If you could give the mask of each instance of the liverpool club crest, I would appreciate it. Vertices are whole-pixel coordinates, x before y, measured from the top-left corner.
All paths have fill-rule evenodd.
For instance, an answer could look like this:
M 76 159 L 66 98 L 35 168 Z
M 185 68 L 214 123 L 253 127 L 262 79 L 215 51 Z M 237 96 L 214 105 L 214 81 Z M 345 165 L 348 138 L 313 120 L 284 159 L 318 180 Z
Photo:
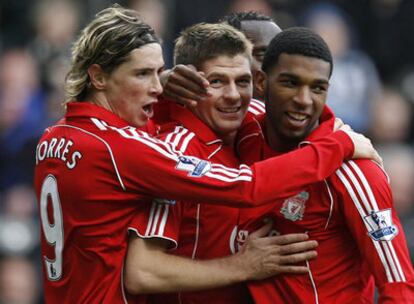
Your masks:
M 294 221 L 302 220 L 305 210 L 305 204 L 306 202 L 309 198 L 309 193 L 305 191 L 303 191 L 298 194 L 285 200 L 282 207 L 280 211 L 284 216 L 285 218 L 289 220 Z

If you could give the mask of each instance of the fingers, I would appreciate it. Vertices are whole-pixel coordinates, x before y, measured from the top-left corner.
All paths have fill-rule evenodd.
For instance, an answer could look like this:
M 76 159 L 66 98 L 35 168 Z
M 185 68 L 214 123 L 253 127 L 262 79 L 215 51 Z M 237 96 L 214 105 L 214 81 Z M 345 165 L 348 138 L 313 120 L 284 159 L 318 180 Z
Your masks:
M 300 242 L 306 241 L 310 238 L 307 234 L 303 233 L 298 233 L 300 234 L 289 234 L 276 236 L 272 236 L 261 239 L 263 243 L 269 245 L 287 245 Z
M 279 270 L 281 271 L 278 273 L 291 274 L 304 274 L 308 273 L 308 267 L 304 266 L 295 266 L 292 265 L 288 266 L 280 266 Z
M 339 129 L 340 130 L 347 132 L 352 132 L 352 128 L 347 124 L 344 124 L 340 126 Z
M 192 101 L 196 103 L 202 99 L 202 97 L 198 94 L 197 94 L 183 86 L 171 83 L 168 83 L 168 84 L 164 90 L 164 95 L 170 99 L 172 99 L 180 103 L 185 105 Z
M 279 247 L 278 250 L 280 254 L 285 255 L 302 252 L 309 250 L 315 249 L 318 245 L 318 242 L 314 240 L 310 240 L 308 241 L 298 242 L 296 243 L 284 245 Z
M 281 256 L 278 261 L 280 265 L 288 266 L 289 265 L 301 263 L 306 261 L 309 260 L 315 259 L 317 256 L 317 252 L 315 251 L 309 251 L 305 252 L 293 254 L 286 256 Z
M 249 234 L 249 239 L 252 240 L 265 237 L 268 235 L 273 225 L 273 221 L 269 221 L 266 223 L 261 227 L 255 231 Z
M 204 73 L 200 72 L 196 70 L 195 66 L 191 65 L 177 65 L 173 70 L 177 72 L 178 75 L 182 75 L 185 79 L 191 80 L 193 83 L 197 85 L 197 87 L 201 89 L 201 92 L 205 91 L 205 90 L 209 85 L 209 84 L 208 80 L 204 77 Z
M 336 117 L 335 119 L 334 126 L 334 131 L 340 130 L 339 129 L 340 127 L 344 125 L 344 123 L 340 118 Z
M 196 106 L 198 102 L 211 94 L 207 90 L 209 83 L 202 72 L 198 72 L 194 66 L 190 65 L 177 65 L 171 70 L 163 72 L 161 76 L 163 88 L 163 95 L 168 98 L 186 106 Z
M 176 94 L 180 95 L 180 91 L 175 90 L 178 87 L 184 88 L 186 92 L 191 92 L 191 94 L 183 95 L 183 97 L 191 99 L 198 100 L 207 94 L 207 87 L 210 85 L 206 78 L 193 67 L 184 65 L 176 65 L 170 72 L 167 81 L 166 81 L 164 89 L 168 91 L 172 90 Z

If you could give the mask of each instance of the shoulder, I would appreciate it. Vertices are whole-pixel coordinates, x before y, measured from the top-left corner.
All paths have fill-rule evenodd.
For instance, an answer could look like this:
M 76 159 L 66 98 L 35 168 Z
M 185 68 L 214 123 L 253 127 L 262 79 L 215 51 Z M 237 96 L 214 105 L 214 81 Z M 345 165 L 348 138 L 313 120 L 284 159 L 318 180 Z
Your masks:
M 180 125 L 174 124 L 176 125 L 171 125 L 163 129 L 163 132 L 159 135 L 160 140 L 164 141 L 169 144 L 170 144 L 177 150 L 181 152 L 185 152 L 190 148 L 192 148 L 201 144 L 195 133 Z
M 389 178 L 386 172 L 383 167 L 382 167 L 377 163 L 371 160 L 365 159 L 357 159 L 353 160 L 345 161 L 341 166 L 336 172 L 336 175 L 341 174 L 345 174 L 349 176 L 354 177 L 364 178 L 370 181 L 377 181 L 381 180 L 389 182 Z
M 252 113 L 254 115 L 260 115 L 265 113 L 265 106 L 264 102 L 259 100 L 255 99 L 252 98 L 249 105 L 248 112 Z
M 368 196 L 373 193 L 379 192 L 384 193 L 390 193 L 389 177 L 383 168 L 378 164 L 370 160 L 362 159 L 352 160 L 344 162 L 341 166 L 335 173 L 331 180 L 333 180 L 336 185 L 341 185 L 351 196 L 359 194 L 363 195 L 367 194 Z
M 248 145 L 264 138 L 261 123 L 262 123 L 264 119 L 264 115 L 260 115 L 255 117 L 250 117 L 244 121 L 238 132 L 236 142 L 238 150 L 241 146 Z

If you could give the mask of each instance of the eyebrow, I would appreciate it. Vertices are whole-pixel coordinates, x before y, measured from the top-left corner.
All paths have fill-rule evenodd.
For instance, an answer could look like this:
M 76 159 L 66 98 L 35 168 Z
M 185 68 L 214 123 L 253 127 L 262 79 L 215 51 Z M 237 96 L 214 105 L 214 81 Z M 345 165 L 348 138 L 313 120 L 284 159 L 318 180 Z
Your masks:
M 227 75 L 219 72 L 214 72 L 208 75 L 206 76 L 209 77 L 227 77 Z M 236 77 L 238 78 L 243 77 L 247 77 L 252 78 L 252 77 L 251 73 L 246 73 L 242 74 Z
M 291 73 L 285 72 L 283 72 L 279 74 L 279 77 L 288 77 L 296 79 L 298 79 L 301 78 L 296 75 Z M 329 84 L 329 81 L 325 79 L 323 79 L 319 78 L 321 79 L 317 79 L 312 82 L 314 82 L 320 84 Z

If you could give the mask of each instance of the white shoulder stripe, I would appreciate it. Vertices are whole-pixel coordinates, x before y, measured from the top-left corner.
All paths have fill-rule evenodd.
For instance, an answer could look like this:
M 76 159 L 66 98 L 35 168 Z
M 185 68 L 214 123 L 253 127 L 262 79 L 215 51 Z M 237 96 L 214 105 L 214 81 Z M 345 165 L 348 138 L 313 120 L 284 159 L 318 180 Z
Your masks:
M 226 177 L 222 175 L 218 174 L 216 174 L 210 171 L 206 173 L 206 176 L 217 179 L 223 181 L 228 182 L 245 181 L 252 181 L 252 177 L 250 176 L 239 176 L 231 178 L 232 177 Z
M 189 132 L 191 133 L 187 134 L 182 142 L 182 144 L 180 148 L 180 151 L 184 153 L 186 150 L 188 145 L 192 138 L 193 139 L 195 135 L 193 132 Z
M 151 206 L 150 213 L 148 221 L 147 228 L 145 234 L 145 236 L 148 236 L 152 226 L 154 216 L 156 205 L 156 204 L 154 201 Z
M 149 217 L 147 227 L 145 234 L 145 236 L 163 236 L 164 234 L 166 224 L 168 219 L 169 211 L 169 204 L 162 204 L 154 202 L 153 201 L 151 208 Z
M 344 185 L 348 192 L 351 198 L 360 214 L 360 215 L 363 219 L 366 215 L 365 211 L 363 210 L 361 205 L 354 191 L 346 178 L 339 169 L 335 172 Z M 385 257 L 380 247 L 379 243 L 378 243 L 371 239 L 372 242 L 377 251 L 377 252 L 382 263 L 387 277 L 388 282 L 393 282 L 389 267 L 385 259 Z M 362 219 L 368 231 L 367 223 Z
M 150 230 L 150 235 L 155 235 L 156 230 L 158 227 L 158 222 L 160 215 L 162 207 L 162 205 L 161 204 L 157 204 L 157 206 L 155 214 L 153 218 L 153 222 L 151 223 L 152 227 L 151 232 Z
M 56 125 L 51 128 L 60 127 L 65 127 L 75 129 L 79 131 L 89 135 L 97 139 L 103 143 L 106 147 L 108 151 L 118 180 L 123 190 L 125 191 L 126 189 L 123 182 L 121 177 L 111 148 L 109 144 L 103 139 L 95 134 L 92 133 L 81 128 L 70 125 Z
M 184 136 L 188 131 L 188 130 L 181 127 L 180 126 L 180 131 L 175 134 L 175 137 L 172 143 L 175 146 L 177 146 L 180 141 L 183 135 Z
M 216 170 L 222 169 L 226 170 L 226 171 L 238 174 L 242 173 L 246 173 L 247 174 L 252 175 L 253 173 L 250 167 L 244 164 L 241 164 L 238 169 L 234 168 L 230 168 L 225 166 L 221 164 L 214 163 L 213 165 L 212 163 L 212 169 L 218 169 Z
M 228 168 L 212 167 L 211 171 L 209 172 L 220 173 L 221 173 L 226 176 L 235 178 L 243 175 L 251 177 L 251 172 L 250 170 L 242 169 L 236 172 L 233 172 L 229 170 L 226 169 Z
M 255 115 L 257 115 L 265 113 L 265 105 L 263 102 L 256 99 L 251 99 L 249 106 L 248 111 Z
M 175 127 L 174 131 L 168 134 L 165 139 L 165 142 L 172 144 L 178 150 L 183 153 L 186 151 L 188 145 L 191 140 L 195 136 L 193 132 L 190 132 L 186 129 L 181 126 L 176 126 L 178 127 Z
M 251 107 L 249 107 L 248 110 L 248 112 L 252 113 L 254 115 L 258 115 L 262 113 L 260 112 L 255 109 Z
M 154 138 L 145 132 L 139 131 L 132 127 L 127 130 L 120 130 L 112 127 L 109 127 L 114 129 L 123 136 L 129 139 L 135 140 L 156 151 L 165 157 L 170 159 L 178 163 L 179 161 L 179 156 L 185 156 L 182 152 L 175 149 L 175 146 L 170 143 Z M 204 175 L 206 176 L 215 179 L 227 182 L 248 181 L 252 181 L 252 171 L 247 165 L 242 165 L 238 168 L 228 168 L 222 165 L 211 163 L 211 170 Z M 182 135 L 181 131 L 177 129 L 178 134 Z M 171 138 L 169 139 L 178 142 L 178 140 Z
M 362 182 L 364 187 L 364 189 L 366 189 L 369 199 L 372 204 L 372 209 L 373 207 L 374 211 L 378 211 L 379 210 L 378 205 L 374 196 L 371 188 L 368 182 L 365 177 L 365 176 L 360 169 L 356 164 L 354 161 L 349 161 L 350 164 L 355 171 Z
M 168 217 L 169 213 L 169 209 L 170 205 L 168 204 L 164 204 L 164 211 L 158 231 L 157 235 L 161 236 L 164 235 L 164 232 Z
M 392 241 L 388 241 L 383 243 L 385 251 L 387 252 L 387 255 L 391 262 L 391 267 L 393 268 L 394 272 L 397 277 L 397 281 L 405 281 L 405 276 L 402 270 L 401 265 L 397 256 L 396 255 L 394 247 Z M 369 200 L 372 204 L 372 209 L 375 211 L 380 211 L 376 200 L 372 190 L 365 176 L 361 170 L 354 161 L 349 161 L 350 164 L 355 171 L 362 182 L 364 188 L 368 194 Z M 393 257 L 391 256 L 393 252 Z
M 362 171 L 354 161 L 348 161 L 353 170 L 345 163 L 338 169 L 336 173 L 344 185 L 358 210 L 364 223 L 368 230 L 368 225 L 364 219 L 368 215 L 373 211 L 379 211 L 375 197 L 371 188 Z M 405 281 L 405 276 L 398 258 L 395 251 L 392 241 L 381 241 L 379 242 L 372 240 L 386 272 L 387 278 L 389 282 L 397 281 L 398 282 Z M 354 170 L 359 179 L 359 181 L 353 172 Z M 357 194 L 354 192 L 353 187 L 357 190 Z

